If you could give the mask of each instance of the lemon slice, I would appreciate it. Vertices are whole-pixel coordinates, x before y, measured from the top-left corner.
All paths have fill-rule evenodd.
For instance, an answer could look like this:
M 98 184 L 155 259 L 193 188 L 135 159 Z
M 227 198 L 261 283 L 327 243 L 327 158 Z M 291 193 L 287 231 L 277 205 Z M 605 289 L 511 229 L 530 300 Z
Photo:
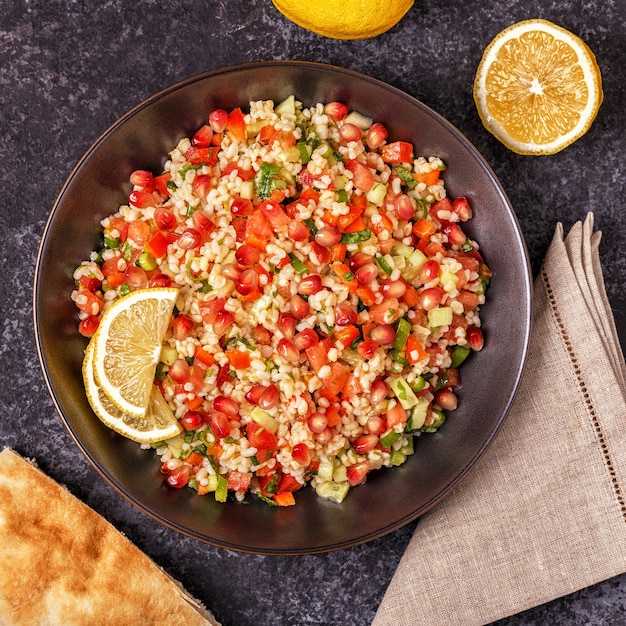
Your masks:
M 400 21 L 413 4 L 413 0 L 388 0 L 382 3 L 378 0 L 344 0 L 339 4 L 334 0 L 272 0 L 275 7 L 287 18 L 298 25 L 322 36 L 343 40 L 362 39 L 375 37 L 387 31 Z
M 547 155 L 559 152 L 587 132 L 596 116 L 603 98 L 600 70 L 593 53 L 581 39 L 563 28 L 545 20 L 533 19 L 514 24 L 497 35 L 485 50 L 476 74 L 474 86 L 474 97 L 479 114 L 485 127 L 508 148 L 519 154 L 532 155 Z
M 178 293 L 177 288 L 154 288 L 137 290 L 115 301 L 103 314 L 98 328 L 91 341 L 94 347 L 93 366 L 95 382 L 118 409 L 125 413 L 139 417 L 145 416 L 150 399 L 156 367 L 159 361 L 163 340 L 167 330 Z
M 147 411 L 145 417 L 138 417 L 121 412 L 111 401 L 97 384 L 94 377 L 93 368 L 93 359 L 94 349 L 92 341 L 87 345 L 82 371 L 87 397 L 92 408 L 97 417 L 107 426 L 122 435 L 140 443 L 152 443 L 168 439 L 177 435 L 184 429 L 176 419 L 166 401 L 157 387 L 153 385 Z

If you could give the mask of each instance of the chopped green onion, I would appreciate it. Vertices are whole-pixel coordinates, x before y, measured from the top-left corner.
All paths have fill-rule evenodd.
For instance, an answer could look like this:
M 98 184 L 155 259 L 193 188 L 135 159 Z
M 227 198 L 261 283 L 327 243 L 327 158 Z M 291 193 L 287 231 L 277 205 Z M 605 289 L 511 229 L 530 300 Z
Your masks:
M 191 217 L 195 211 L 197 211 L 199 207 L 195 207 L 188 204 L 187 207 L 186 211 L 186 215 L 187 217 Z
M 451 368 L 458 368 L 465 360 L 469 355 L 471 351 L 469 347 L 463 346 L 456 346 L 451 356 Z
M 217 488 L 215 492 L 215 500 L 219 502 L 226 502 L 228 494 L 228 480 L 224 476 L 220 475 L 218 478 Z
M 343 202 L 347 203 L 349 202 L 349 198 L 348 193 L 343 189 L 341 189 L 337 191 L 337 198 L 339 202 Z
M 309 151 L 309 146 L 303 141 L 298 141 L 296 145 L 298 149 L 300 154 L 300 158 L 303 164 L 309 163 L 311 157 L 311 153 Z
M 392 275 L 393 269 L 386 260 L 380 252 L 376 252 L 375 257 L 376 260 L 381 269 L 388 275 Z
M 128 284 L 124 283 L 119 287 L 119 292 L 120 296 L 124 296 L 130 293 L 130 288 Z
M 110 238 L 105 236 L 104 239 L 104 243 L 105 247 L 111 249 L 115 249 L 119 248 L 120 242 L 119 240 L 114 238 Z
M 175 182 L 170 180 L 171 181 L 167 181 L 166 185 L 167 189 L 172 190 L 170 191 L 175 191 L 179 188 L 178 187 Z
M 304 223 L 307 225 L 311 232 L 311 235 L 314 237 L 318 230 L 313 220 L 309 218 L 304 220 Z
M 135 264 L 146 271 L 151 271 L 156 269 L 157 265 L 156 261 L 152 255 L 147 252 L 142 252 L 139 256 Z
M 300 258 L 299 258 L 293 253 L 289 253 L 289 257 L 291 262 L 292 267 L 297 274 L 303 274 L 309 271 L 309 269 Z
M 400 318 L 397 325 L 396 334 L 393 344 L 393 349 L 399 352 L 402 352 L 404 348 L 412 328 L 411 324 L 408 320 L 404 318 Z
M 367 241 L 371 238 L 371 232 L 369 228 L 366 228 L 362 230 L 352 233 L 343 233 L 339 243 L 346 244 L 350 244 L 359 243 Z
M 342 275 L 345 280 L 350 281 L 355 280 L 355 278 L 354 274 L 351 273 L 353 272 L 346 272 Z
M 461 248 L 463 252 L 468 253 L 469 253 L 473 251 L 473 247 L 469 239 L 465 239 L 467 240 L 462 244 Z

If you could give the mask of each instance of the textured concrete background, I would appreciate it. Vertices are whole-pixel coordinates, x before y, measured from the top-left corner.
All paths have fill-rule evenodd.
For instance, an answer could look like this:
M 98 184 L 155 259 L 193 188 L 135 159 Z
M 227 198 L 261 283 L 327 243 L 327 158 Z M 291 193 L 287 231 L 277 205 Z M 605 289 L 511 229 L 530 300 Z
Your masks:
M 343 42 L 326 39 L 301 29 L 283 18 L 268 0 L 171 0 L 167 3 L 151 0 L 73 0 L 4 0 L 0 17 L 0 178 L 3 191 L 0 228 L 2 278 L 0 364 L 4 383 L 1 388 L 0 446 L 9 446 L 38 461 L 41 467 L 114 524 L 207 605 L 226 626 L 301 625 L 369 625 L 413 529 L 414 524 L 368 544 L 331 554 L 289 558 L 244 555 L 206 546 L 163 527 L 127 503 L 93 471 L 67 434 L 49 399 L 37 361 L 31 318 L 31 280 L 40 235 L 55 197 L 72 168 L 94 139 L 122 114 L 158 89 L 205 70 L 252 60 L 297 59 L 325 62 L 355 69 L 385 81 L 418 98 L 450 120 L 479 149 L 498 175 L 517 212 L 536 273 L 558 220 L 567 229 L 593 209 L 597 227 L 604 233 L 601 249 L 606 285 L 623 345 L 626 341 L 625 172 L 624 103 L 626 99 L 626 0 L 498 0 L 418 0 L 399 26 L 373 40 Z M 582 36 L 596 55 L 603 73 L 605 100 L 590 133 L 560 154 L 548 157 L 522 157 L 511 153 L 482 128 L 471 94 L 474 74 L 484 48 L 503 27 L 534 16 L 552 20 Z M 544 624 L 609 625 L 624 623 L 626 610 L 626 574 L 500 622 L 500 626 Z

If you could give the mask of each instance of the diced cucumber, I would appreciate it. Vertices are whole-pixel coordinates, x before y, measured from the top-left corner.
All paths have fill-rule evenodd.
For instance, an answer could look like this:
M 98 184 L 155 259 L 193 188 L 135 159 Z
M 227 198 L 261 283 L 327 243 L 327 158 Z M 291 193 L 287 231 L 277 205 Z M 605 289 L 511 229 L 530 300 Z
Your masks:
M 296 110 L 295 103 L 295 98 L 293 94 L 288 97 L 275 107 L 275 113 L 280 116 L 286 114 L 294 115 Z
M 407 410 L 418 404 L 418 399 L 406 381 L 403 377 L 396 377 L 390 382 L 390 386 L 404 409 Z
M 404 463 L 406 459 L 406 455 L 400 450 L 392 450 L 390 458 L 390 464 L 393 466 L 399 466 Z
M 396 254 L 401 255 L 407 258 L 414 252 L 415 248 L 400 242 L 395 244 L 395 250 Z
M 367 200 L 377 206 L 381 206 L 387 193 L 387 185 L 376 181 L 366 195 Z
M 465 360 L 469 355 L 471 351 L 469 347 L 463 346 L 456 346 L 451 356 L 451 363 L 450 367 L 455 369 L 459 367 Z
M 259 407 L 255 407 L 250 411 L 250 416 L 254 422 L 265 428 L 269 432 L 273 434 L 277 433 L 278 427 L 278 423 L 276 419 L 267 412 L 263 410 Z
M 297 162 L 301 159 L 301 155 L 300 150 L 297 146 L 293 146 L 280 151 L 277 156 L 278 160 L 284 162 L 293 163 Z
M 416 405 L 412 409 L 407 424 L 407 429 L 410 431 L 419 430 L 424 424 L 427 414 L 430 402 L 424 397 L 419 397 Z
M 217 489 L 219 481 L 219 477 L 216 473 L 215 475 L 208 475 L 207 480 L 208 478 L 208 484 L 206 487 L 207 492 L 215 492 Z
M 168 447 L 172 454 L 176 458 L 180 458 L 182 450 L 182 446 L 184 442 L 184 436 L 178 435 L 166 441 L 168 446 Z
M 456 288 L 456 285 L 459 279 L 457 275 L 451 272 L 445 270 L 440 273 L 440 281 L 445 291 L 451 291 Z
M 409 282 L 416 278 L 421 268 L 427 260 L 427 257 L 418 249 L 414 249 L 408 257 L 407 257 L 405 265 L 401 272 L 402 277 Z
M 316 488 L 316 492 L 318 496 L 338 503 L 342 502 L 346 496 L 349 490 L 349 486 L 348 482 L 341 482 L 339 483 L 331 481 L 319 484 Z
M 246 181 L 242 181 L 240 188 L 239 195 L 243 198 L 251 200 L 254 195 L 254 184 L 252 180 L 248 180 Z
M 344 118 L 343 122 L 353 124 L 362 130 L 366 130 L 370 128 L 374 120 L 362 114 L 357 111 L 350 111 Z
M 392 446 L 400 437 L 401 433 L 395 431 L 392 429 L 381 435 L 380 439 L 380 443 L 383 448 L 388 448 Z
M 215 494 L 215 500 L 219 502 L 226 502 L 228 495 L 228 480 L 223 476 L 219 474 Z
M 178 357 L 178 351 L 173 347 L 168 345 L 164 345 L 161 350 L 160 357 L 160 361 L 164 363 L 170 367 Z
M 432 413 L 434 420 L 430 425 L 421 427 L 420 431 L 431 433 L 435 432 L 443 425 L 446 420 L 446 416 L 444 412 L 438 409 L 433 409 Z
M 332 477 L 332 481 L 336 483 L 341 483 L 347 481 L 347 470 L 345 465 L 341 464 L 334 468 Z
M 451 307 L 438 307 L 433 309 L 428 312 L 428 322 L 429 326 L 433 328 L 441 326 L 448 326 L 452 323 L 453 315 L 453 311 Z
M 332 460 L 324 460 L 320 462 L 318 469 L 317 476 L 321 479 L 325 481 L 331 481 L 333 476 L 334 464 Z

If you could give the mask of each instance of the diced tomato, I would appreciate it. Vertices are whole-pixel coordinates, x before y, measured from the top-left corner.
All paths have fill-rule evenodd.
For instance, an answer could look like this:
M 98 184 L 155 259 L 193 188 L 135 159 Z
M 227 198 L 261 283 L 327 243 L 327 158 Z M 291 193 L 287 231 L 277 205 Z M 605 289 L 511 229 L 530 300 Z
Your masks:
M 278 494 L 274 494 L 273 499 L 278 506 L 291 506 L 295 505 L 295 498 L 292 492 L 285 492 Z
M 408 416 L 407 412 L 402 406 L 399 402 L 398 402 L 391 407 L 387 409 L 386 414 L 386 418 L 388 427 L 391 428 L 398 424 L 403 424 L 407 422 Z
M 468 269 L 471 271 L 478 272 L 480 267 L 480 260 L 473 255 L 466 254 L 458 252 L 453 255 L 453 258 L 459 262 L 464 270 Z
M 348 348 L 353 342 L 356 339 L 360 336 L 360 332 L 358 328 L 354 325 L 346 325 L 334 331 L 334 337 L 336 341 L 341 343 L 345 347 L 343 348 Z
M 339 243 L 334 246 L 330 249 L 331 255 L 331 261 L 337 261 L 344 262 L 347 252 L 347 245 Z
M 313 371 L 317 372 L 325 365 L 329 363 L 328 352 L 332 344 L 331 340 L 326 339 L 306 349 L 305 352 L 306 356 Z
M 412 232 L 420 239 L 428 237 L 436 232 L 436 228 L 431 222 L 426 219 L 421 219 L 414 223 L 412 228 Z
M 262 202 L 259 206 L 260 211 L 271 224 L 274 229 L 276 229 L 287 226 L 290 223 L 291 219 L 287 214 L 281 205 L 271 200 Z
M 251 447 L 254 447 L 260 450 L 272 450 L 277 449 L 278 441 L 275 435 L 256 422 L 250 422 L 246 427 L 246 435 Z
M 415 335 L 410 334 L 407 339 L 405 350 L 405 354 L 407 359 L 411 365 L 415 364 L 429 356 Z
M 374 174 L 368 166 L 355 159 L 348 160 L 345 165 L 346 169 L 353 173 L 353 182 L 354 186 L 363 191 L 369 191 L 372 187 L 374 183 Z
M 402 141 L 397 141 L 384 145 L 381 149 L 382 160 L 388 163 L 411 162 L 413 158 L 413 147 L 410 143 Z
M 359 378 L 351 372 L 342 391 L 343 397 L 350 398 L 357 396 L 362 393 L 363 390 Z
M 331 365 L 331 373 L 328 377 L 324 379 L 324 383 L 322 387 L 319 391 L 321 396 L 332 402 L 337 400 L 339 395 L 343 390 L 347 382 L 350 371 L 347 366 L 339 362 L 336 362 Z
M 417 292 L 416 288 L 411 285 L 407 285 L 406 291 L 400 299 L 410 308 L 414 308 L 417 304 L 419 300 L 418 292 Z
M 293 476 L 283 472 L 280 476 L 276 492 L 278 494 L 295 491 L 301 488 L 302 484 Z
M 215 362 L 215 359 L 213 355 L 202 347 L 198 346 L 195 351 L 194 355 L 194 359 L 199 361 L 208 367 L 212 366 Z
M 222 171 L 222 176 L 227 176 L 233 171 L 237 171 L 237 176 L 243 180 L 243 181 L 250 180 L 255 177 L 255 173 L 253 169 L 245 169 L 238 166 L 236 162 L 228 162 Z
M 161 231 L 157 231 L 146 243 L 144 247 L 145 251 L 152 255 L 156 259 L 163 257 L 167 252 L 169 243 L 167 239 Z
M 88 290 L 83 289 L 79 289 L 74 299 L 76 305 L 80 310 L 89 315 L 96 315 L 101 311 L 103 304 L 103 299 L 99 296 Z
M 226 130 L 230 132 L 234 136 L 237 141 L 243 141 L 246 137 L 246 126 L 243 113 L 240 108 L 236 108 L 229 113 L 226 125 Z
M 246 231 L 249 235 L 254 235 L 267 241 L 273 237 L 274 233 L 274 229 L 271 223 L 262 210 L 257 209 L 247 218 Z
M 225 353 L 232 367 L 237 370 L 247 369 L 250 367 L 251 361 L 250 355 L 248 351 L 233 350 L 229 350 Z
M 199 466 L 202 464 L 204 457 L 199 451 L 193 451 L 185 458 L 185 462 L 193 466 Z
M 471 311 L 477 307 L 479 303 L 479 297 L 476 293 L 465 290 L 461 290 L 458 294 L 457 299 L 463 306 L 465 312 Z
M 365 305 L 369 307 L 376 303 L 376 295 L 370 287 L 365 285 L 366 286 L 359 286 L 355 292 L 358 297 L 363 303 Z
M 170 195 L 170 191 L 167 184 L 171 179 L 171 174 L 168 172 L 158 176 L 153 177 L 152 183 L 154 187 L 162 197 L 166 198 Z
M 354 275 L 350 269 L 347 264 L 339 262 L 332 264 L 331 268 L 337 277 L 345 286 L 347 286 L 351 293 L 356 293 L 359 285 Z
M 128 222 L 122 217 L 115 217 L 111 218 L 108 226 L 104 231 L 105 235 L 109 236 L 113 231 L 117 231 L 117 239 L 122 243 L 126 240 L 127 236 L 128 226 Z
M 389 234 L 393 232 L 393 223 L 391 219 L 385 212 L 382 212 L 374 215 L 380 215 L 380 219 L 372 220 L 371 219 L 370 228 L 374 234 L 378 235 L 386 230 Z
M 436 185 L 439 180 L 440 176 L 440 170 L 435 169 L 425 173 L 417 173 L 413 174 L 413 178 L 419 183 L 423 183 L 428 186 Z
M 375 322 L 379 324 L 390 324 L 397 320 L 401 313 L 399 299 L 392 297 L 384 299 L 382 302 L 373 306 L 369 310 L 370 318 Z
M 200 396 L 194 396 L 193 398 L 189 398 L 185 399 L 184 403 L 190 411 L 197 411 L 202 405 L 205 399 Z
M 250 473 L 244 473 L 237 471 L 232 471 L 228 473 L 228 490 L 233 491 L 243 492 L 247 491 L 250 485 L 251 480 L 252 476 Z
M 140 246 L 146 243 L 150 236 L 150 226 L 146 221 L 140 220 L 134 220 L 128 224 L 128 238 Z
M 360 232 L 366 229 L 367 225 L 365 221 L 362 216 L 358 216 L 353 222 L 343 228 L 343 232 L 348 233 L 353 233 Z
M 440 200 L 438 200 L 432 203 L 429 209 L 429 214 L 439 220 L 438 211 L 447 211 L 452 212 L 452 203 L 448 197 L 445 197 Z
M 340 422 L 342 417 L 340 411 L 335 405 L 331 405 L 326 409 L 325 414 L 326 418 L 328 427 L 332 428 Z
M 439 379 L 438 388 L 441 389 L 460 386 L 460 375 L 458 369 L 454 368 L 443 370 L 439 373 Z
M 422 250 L 426 256 L 430 257 L 434 256 L 438 253 L 445 253 L 445 249 L 439 244 L 437 242 L 431 241 Z
M 120 286 L 125 283 L 126 277 L 125 272 L 115 272 L 107 276 L 107 281 L 110 288 L 114 289 Z
M 196 165 L 205 164 L 210 167 L 214 166 L 218 160 L 218 148 L 215 147 L 201 148 L 191 145 L 184 154 L 186 160 L 190 163 Z

